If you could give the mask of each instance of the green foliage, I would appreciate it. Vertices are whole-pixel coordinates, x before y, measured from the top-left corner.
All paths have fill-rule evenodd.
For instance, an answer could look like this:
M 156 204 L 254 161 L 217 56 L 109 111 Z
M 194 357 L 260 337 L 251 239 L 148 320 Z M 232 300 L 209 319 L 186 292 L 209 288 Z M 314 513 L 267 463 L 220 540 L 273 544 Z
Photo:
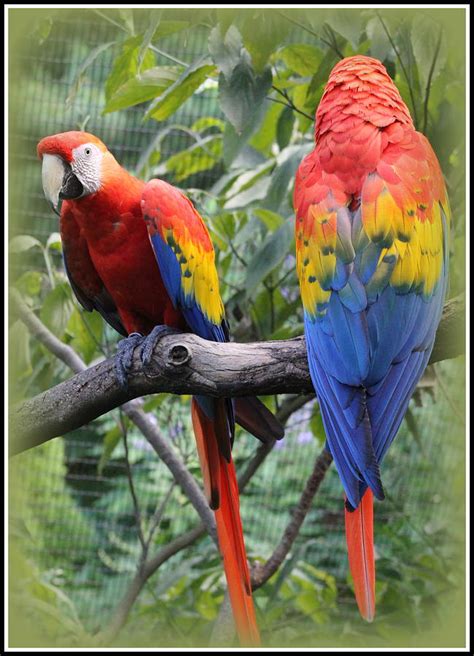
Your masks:
M 111 86 L 112 91 L 110 91 L 108 101 L 104 109 L 104 114 L 127 108 L 150 100 L 161 94 L 165 89 L 177 80 L 179 68 L 168 66 L 163 66 L 159 67 L 152 67 L 141 73 L 128 78 L 122 85 L 118 86 L 114 82 Z
M 231 26 L 222 38 L 219 27 L 214 27 L 209 37 L 209 50 L 219 71 L 219 97 L 221 108 L 237 133 L 241 134 L 251 119 L 254 111 L 263 101 L 271 85 L 272 75 L 269 68 L 265 68 L 261 75 L 257 75 L 253 68 L 249 52 L 244 48 L 241 36 L 237 28 Z
M 285 221 L 282 226 L 268 236 L 249 262 L 245 284 L 245 288 L 248 294 L 251 294 L 254 290 L 268 275 L 272 271 L 279 265 L 287 255 L 293 238 L 292 229 L 292 225 L 290 221 Z
M 193 94 L 214 70 L 214 66 L 209 61 L 207 57 L 204 57 L 187 67 L 174 83 L 170 86 L 159 96 L 153 101 L 148 111 L 145 115 L 145 118 L 153 118 L 158 121 L 164 120 L 174 113 L 181 105 L 185 101 Z
M 72 297 L 70 285 L 66 282 L 61 282 L 53 288 L 49 294 L 45 298 L 40 311 L 40 320 L 56 335 L 62 339 L 68 324 L 73 310 Z
M 174 155 L 169 158 L 166 163 L 166 171 L 173 175 L 177 182 L 187 179 L 190 175 L 210 169 L 217 164 L 221 157 L 222 153 L 222 136 L 213 134 L 199 140 L 189 148 Z
M 185 11 L 122 9 L 91 10 L 92 19 L 108 30 L 102 42 L 92 49 L 69 34 L 74 66 L 43 59 L 52 89 L 68 83 L 70 111 L 84 102 L 99 105 L 100 125 L 116 117 L 116 130 L 123 142 L 141 120 L 157 129 L 132 165 L 142 178 L 161 176 L 184 189 L 206 220 L 214 243 L 222 293 L 233 334 L 241 341 L 289 338 L 302 333 L 302 312 L 295 272 L 292 195 L 295 172 L 303 157 L 313 149 L 313 119 L 329 73 L 340 57 L 362 52 L 381 59 L 406 100 L 417 126 L 432 142 L 446 177 L 454 219 L 451 266 L 451 295 L 464 288 L 464 52 L 458 46 L 459 31 L 436 10 L 317 9 L 311 10 L 222 9 Z M 437 502 L 426 481 L 450 480 L 462 491 L 463 481 L 451 473 L 462 471 L 462 446 L 448 453 L 440 440 L 457 420 L 444 421 L 449 411 L 439 402 L 416 409 L 383 466 L 387 489 L 399 490 L 399 498 L 385 501 L 385 514 L 376 507 L 378 616 L 370 628 L 359 621 L 347 572 L 342 529 L 333 517 L 341 517 L 341 491 L 335 471 L 329 473 L 296 543 L 281 569 L 255 596 L 266 646 L 389 646 L 406 643 L 442 620 L 443 605 L 462 577 L 456 565 L 459 543 L 445 514 L 432 524 L 448 493 L 443 489 Z M 127 477 L 122 423 L 116 412 L 63 439 L 24 455 L 11 479 L 26 483 L 15 491 L 14 514 L 27 526 L 15 543 L 22 551 L 14 608 L 30 608 L 31 622 L 43 628 L 38 644 L 87 645 L 92 633 L 104 628 L 126 590 L 140 559 L 137 523 Z M 163 565 L 140 594 L 118 646 L 205 646 L 223 599 L 225 587 L 220 559 L 207 537 Z M 57 229 L 39 240 L 32 223 L 10 241 L 11 263 L 24 266 L 12 281 L 28 305 L 60 339 L 72 346 L 89 365 L 114 352 L 116 336 L 97 313 L 86 313 L 74 299 L 63 268 Z M 314 403 L 303 418 L 291 417 L 289 435 L 248 486 L 241 505 L 250 559 L 262 561 L 270 555 L 287 523 L 315 457 L 325 440 L 319 407 Z M 32 338 L 19 321 L 12 322 L 9 344 L 16 363 L 11 382 L 11 399 L 20 400 L 44 391 L 71 373 Z M 149 529 L 158 506 L 172 487 L 171 477 L 135 428 L 126 426 L 129 455 L 143 526 Z M 145 404 L 193 474 L 200 476 L 189 416 L 189 398 L 147 397 Z M 174 487 L 160 524 L 150 540 L 153 552 L 196 524 L 196 515 L 184 494 Z M 35 22 L 34 38 L 40 53 L 46 54 L 55 34 L 56 16 Z M 254 452 L 254 442 L 237 434 L 235 456 L 241 468 Z M 453 387 L 462 376 L 462 365 L 456 363 L 441 372 Z M 35 116 L 33 135 L 51 133 L 51 121 Z M 199 34 L 199 53 L 186 48 L 187 39 Z M 40 89 L 32 74 L 27 84 L 33 98 Z M 107 63 L 105 80 L 97 75 L 97 64 Z M 34 503 L 40 477 L 43 506 Z M 37 161 L 27 163 L 31 168 L 39 179 Z M 442 478 L 450 455 L 450 475 Z M 426 418 L 435 415 L 437 432 Z M 411 503 L 406 489 L 414 490 Z
M 140 72 L 144 72 L 154 66 L 155 60 L 153 53 L 147 50 L 143 53 L 142 41 L 142 37 L 140 36 L 130 38 L 123 43 L 121 54 L 115 60 L 113 67 L 105 85 L 105 92 L 106 100 L 110 102 L 113 97 L 126 83 L 135 78 Z

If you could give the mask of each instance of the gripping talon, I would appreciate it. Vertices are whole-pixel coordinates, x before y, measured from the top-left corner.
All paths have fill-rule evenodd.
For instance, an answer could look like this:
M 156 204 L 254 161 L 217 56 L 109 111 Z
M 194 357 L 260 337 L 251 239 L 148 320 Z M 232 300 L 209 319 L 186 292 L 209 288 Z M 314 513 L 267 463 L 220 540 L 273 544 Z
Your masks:
M 133 332 L 125 339 L 119 341 L 117 347 L 117 351 L 115 359 L 115 369 L 117 380 L 122 388 L 127 389 L 128 387 L 128 375 L 131 368 L 135 348 L 143 341 L 144 337 L 142 334 Z
M 140 355 L 143 366 L 148 366 L 151 362 L 155 346 L 159 340 L 165 335 L 178 333 L 178 331 L 165 325 L 159 325 L 154 327 L 150 333 L 145 338 L 141 346 L 141 350 Z

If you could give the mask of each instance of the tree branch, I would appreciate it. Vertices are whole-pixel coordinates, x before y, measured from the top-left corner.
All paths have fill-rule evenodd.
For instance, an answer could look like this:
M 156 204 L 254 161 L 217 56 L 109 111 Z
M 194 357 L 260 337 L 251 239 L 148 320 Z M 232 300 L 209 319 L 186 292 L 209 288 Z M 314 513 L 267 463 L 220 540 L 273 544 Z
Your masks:
M 304 520 L 308 512 L 315 495 L 332 461 L 332 457 L 328 451 L 323 450 L 316 460 L 313 470 L 306 484 L 299 501 L 292 514 L 292 518 L 288 524 L 279 543 L 271 556 L 264 565 L 257 564 L 253 569 L 251 575 L 252 587 L 254 590 L 262 586 L 276 571 L 285 559 L 298 535 Z
M 99 641 L 111 641 L 117 634 L 127 619 L 129 613 L 138 595 L 148 579 L 164 562 L 180 551 L 189 547 L 206 533 L 206 527 L 201 522 L 186 533 L 174 540 L 144 562 L 129 585 L 126 592 L 113 616 L 109 626 L 99 635 Z M 271 451 L 275 443 L 275 441 L 266 444 L 261 444 L 243 472 L 238 477 L 239 492 L 242 493 L 245 488 Z M 276 415 L 279 421 L 284 425 L 292 414 L 314 398 L 313 394 L 286 398 Z M 232 629 L 227 624 L 224 631 L 216 630 L 211 641 L 226 642 L 230 633 L 235 630 L 232 623 Z
M 308 479 L 299 501 L 293 511 L 289 522 L 283 533 L 282 538 L 270 557 L 264 564 L 257 563 L 251 570 L 251 579 L 252 589 L 255 590 L 262 586 L 281 566 L 299 534 L 300 530 L 322 481 L 332 462 L 332 457 L 328 451 L 323 450 L 317 458 L 312 473 Z M 229 644 L 234 634 L 234 626 L 231 619 L 231 613 L 225 598 L 213 630 L 214 644 Z M 262 452 L 262 447 L 258 450 Z
M 268 97 L 267 98 L 275 102 L 279 102 L 307 118 L 312 122 L 314 122 L 314 116 L 311 115 L 298 108 L 293 102 L 288 93 L 284 90 L 279 89 L 276 85 L 272 85 L 272 89 L 274 90 L 284 98 L 286 102 L 279 101 L 275 99 Z
M 137 354 L 134 359 L 127 390 L 121 388 L 116 378 L 114 359 L 108 359 L 84 371 L 84 363 L 71 362 L 79 374 L 35 397 L 13 407 L 10 411 L 10 453 L 15 454 L 75 429 L 136 397 L 161 392 L 181 394 L 202 394 L 219 397 L 230 397 L 287 393 L 312 393 L 313 389 L 308 368 L 304 336 L 288 340 L 245 344 L 211 342 L 190 334 L 165 335 L 155 347 L 153 360 L 149 368 L 144 369 Z M 455 357 L 465 351 L 464 295 L 446 302 L 430 363 Z M 20 300 L 16 298 L 15 303 L 18 316 L 38 338 L 50 348 L 55 339 L 55 353 L 65 361 L 59 353 L 66 350 L 65 357 L 71 359 L 70 349 L 51 334 Z
M 163 563 L 180 551 L 188 547 L 208 532 L 210 528 L 201 522 L 185 534 L 177 538 L 161 549 L 154 556 L 148 556 L 149 541 L 135 575 L 131 581 L 125 594 L 118 606 L 107 628 L 96 636 L 98 643 L 103 644 L 113 639 L 123 625 L 136 599 L 146 582 Z M 11 299 L 19 316 L 32 333 L 55 355 L 75 371 L 84 371 L 86 366 L 79 356 L 68 346 L 64 344 L 54 336 L 22 301 L 17 293 L 13 290 Z M 274 446 L 273 442 L 270 444 L 261 446 L 239 479 L 239 489 L 242 491 L 261 465 Z M 277 414 L 278 419 L 283 423 L 297 410 L 314 397 L 314 393 L 308 395 L 290 396 L 285 399 Z M 133 410 L 140 405 L 138 401 L 131 401 L 122 408 L 128 416 L 133 418 Z M 153 443 L 152 427 L 142 423 L 139 428 L 149 430 L 147 439 Z M 148 416 L 139 410 L 138 423 Z M 150 538 L 156 525 L 154 522 L 150 532 Z M 162 511 L 158 509 L 156 517 L 160 517 Z M 161 451 L 160 457 L 168 457 Z
M 107 628 L 96 636 L 97 641 L 101 644 L 108 643 L 114 638 L 124 624 L 129 613 L 135 601 L 146 582 L 151 576 L 160 566 L 174 555 L 191 544 L 197 539 L 204 535 L 206 531 L 204 524 L 199 525 L 179 536 L 166 545 L 155 555 L 141 565 L 130 584 L 125 595 L 122 599 L 110 623 Z
M 212 539 L 217 543 L 217 539 L 214 516 L 201 489 L 180 458 L 170 446 L 168 441 L 157 428 L 155 418 L 141 409 L 141 403 L 137 400 L 132 400 L 122 406 L 123 411 L 139 429 L 172 474 L 174 479 L 186 495 L 199 515 Z M 55 355 L 72 369 L 81 373 L 69 380 L 73 381 L 82 376 L 88 377 L 90 370 L 74 350 L 57 339 L 23 302 L 14 289 L 9 296 L 17 314 L 33 335 Z M 45 418 L 48 426 L 47 413 L 54 410 L 50 403 L 48 391 L 34 398 L 45 399 L 45 407 L 37 417 L 39 424 L 35 429 L 35 417 L 28 419 L 28 414 L 24 415 L 20 411 L 19 423 L 11 422 L 9 434 L 11 455 L 40 444 L 62 433 L 55 433 L 46 438 L 42 430 L 41 417 Z M 75 412 L 76 402 L 73 389 L 69 391 L 64 398 L 57 398 L 59 414 L 61 418 Z M 53 418 L 52 425 L 57 424 L 57 418 Z M 107 359 L 103 364 L 114 362 Z M 27 425 L 22 424 L 23 418 Z
M 324 38 L 316 32 L 311 29 L 306 25 L 292 18 L 283 12 L 278 11 L 276 12 L 290 22 L 296 25 L 307 32 L 330 48 L 334 50 L 340 59 L 344 58 L 343 53 L 339 49 L 336 42 L 334 38 L 332 43 Z

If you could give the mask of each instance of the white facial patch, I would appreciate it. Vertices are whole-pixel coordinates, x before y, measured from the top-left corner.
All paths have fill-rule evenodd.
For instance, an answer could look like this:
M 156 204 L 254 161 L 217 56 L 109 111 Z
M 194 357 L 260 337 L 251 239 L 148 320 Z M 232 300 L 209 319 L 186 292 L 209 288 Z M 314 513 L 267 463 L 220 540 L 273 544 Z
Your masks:
M 42 185 L 46 199 L 51 202 L 56 209 L 59 202 L 59 194 L 61 189 L 66 168 L 62 159 L 58 155 L 44 154 L 42 160 Z
M 84 191 L 83 196 L 98 192 L 101 186 L 101 170 L 103 153 L 95 144 L 87 143 L 75 148 L 72 152 L 73 158 L 71 164 L 72 171 L 82 184 Z

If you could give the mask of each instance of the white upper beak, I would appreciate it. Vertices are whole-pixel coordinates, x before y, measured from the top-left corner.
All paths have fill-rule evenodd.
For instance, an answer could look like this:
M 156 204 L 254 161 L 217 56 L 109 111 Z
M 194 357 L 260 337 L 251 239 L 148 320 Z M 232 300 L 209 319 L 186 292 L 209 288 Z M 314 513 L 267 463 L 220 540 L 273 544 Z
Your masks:
M 42 185 L 45 196 L 52 204 L 55 209 L 57 209 L 59 201 L 59 196 L 63 182 L 64 176 L 66 171 L 66 167 L 64 162 L 58 155 L 44 154 L 42 160 Z

